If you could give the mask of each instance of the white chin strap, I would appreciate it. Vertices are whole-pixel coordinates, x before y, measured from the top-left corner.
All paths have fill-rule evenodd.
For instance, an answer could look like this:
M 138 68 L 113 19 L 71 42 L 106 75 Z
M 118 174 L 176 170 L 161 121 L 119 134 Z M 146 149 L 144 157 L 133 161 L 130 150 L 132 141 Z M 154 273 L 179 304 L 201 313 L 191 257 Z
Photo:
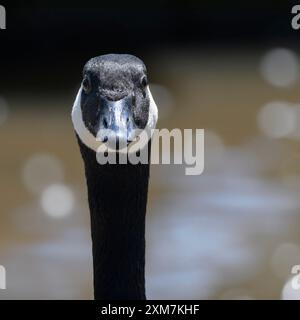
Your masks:
M 96 152 L 103 143 L 95 138 L 93 134 L 89 131 L 85 125 L 82 117 L 81 102 L 81 97 L 82 87 L 80 87 L 73 105 L 72 111 L 71 115 L 74 128 L 82 143 L 92 150 Z M 150 101 L 148 121 L 145 129 L 141 133 L 141 134 L 146 131 L 149 133 L 149 139 L 144 143 L 146 144 L 150 139 L 153 133 L 153 129 L 155 129 L 158 116 L 158 110 L 155 102 L 152 96 L 149 86 L 148 85 L 147 89 Z M 134 146 L 129 148 L 129 152 L 136 152 Z M 114 150 L 108 149 L 107 151 L 116 151 Z M 142 148 L 144 146 L 139 145 L 139 148 Z

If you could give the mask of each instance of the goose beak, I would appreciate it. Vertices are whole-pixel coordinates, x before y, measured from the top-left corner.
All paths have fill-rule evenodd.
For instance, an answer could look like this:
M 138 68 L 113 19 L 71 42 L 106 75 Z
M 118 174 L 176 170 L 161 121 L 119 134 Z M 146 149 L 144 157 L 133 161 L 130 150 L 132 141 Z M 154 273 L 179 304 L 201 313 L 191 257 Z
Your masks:
M 122 99 L 115 101 L 108 100 L 107 98 L 103 97 L 100 98 L 101 110 L 99 121 L 99 129 L 97 133 L 97 140 L 105 143 L 111 148 L 117 150 L 125 148 L 131 141 L 131 137 L 133 133 L 134 127 L 134 122 L 132 112 L 132 106 L 134 100 L 132 96 L 127 96 Z

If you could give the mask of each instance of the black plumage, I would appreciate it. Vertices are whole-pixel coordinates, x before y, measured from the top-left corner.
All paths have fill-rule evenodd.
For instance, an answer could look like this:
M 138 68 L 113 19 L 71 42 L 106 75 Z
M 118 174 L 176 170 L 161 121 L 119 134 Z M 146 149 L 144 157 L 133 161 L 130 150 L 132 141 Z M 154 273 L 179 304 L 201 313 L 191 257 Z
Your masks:
M 145 222 L 149 175 L 149 164 L 108 164 L 100 165 L 97 161 L 96 152 L 82 141 L 80 134 L 76 133 L 81 153 L 84 163 L 91 220 L 91 229 L 93 249 L 94 287 L 95 299 L 145 299 Z M 110 119 L 107 124 L 115 136 L 126 136 L 126 131 L 134 128 L 145 128 L 148 120 L 150 103 L 147 88 L 147 80 L 146 69 L 142 61 L 134 56 L 126 55 L 105 55 L 90 60 L 84 67 L 80 106 L 82 113 L 82 121 L 89 132 L 95 137 L 101 131 L 106 119 Z M 151 139 L 144 147 L 148 149 L 148 157 L 150 158 Z M 116 115 L 114 108 L 121 108 Z M 125 116 L 126 127 L 122 122 Z M 117 155 L 119 151 L 117 146 L 115 151 Z

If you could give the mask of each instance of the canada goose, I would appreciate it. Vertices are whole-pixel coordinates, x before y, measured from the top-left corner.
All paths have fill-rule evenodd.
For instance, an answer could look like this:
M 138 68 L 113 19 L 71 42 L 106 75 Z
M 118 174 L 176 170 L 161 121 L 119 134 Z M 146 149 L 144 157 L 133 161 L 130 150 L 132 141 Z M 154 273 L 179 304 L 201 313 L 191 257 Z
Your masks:
M 144 273 L 145 259 L 145 220 L 149 174 L 149 164 L 108 164 L 101 165 L 97 162 L 96 153 L 100 145 L 107 142 L 109 137 L 103 135 L 103 129 L 109 129 L 117 142 L 115 146 L 115 152 L 119 153 L 119 142 L 123 141 L 130 145 L 132 132 L 135 128 L 142 129 L 147 127 L 151 129 L 155 128 L 157 119 L 157 108 L 151 94 L 148 84 L 146 68 L 143 62 L 135 56 L 124 54 L 109 54 L 93 58 L 86 63 L 83 72 L 83 80 L 75 101 L 72 112 L 72 119 L 85 167 L 91 222 L 91 229 L 93 249 L 94 287 L 94 293 L 95 299 L 145 299 L 145 277 Z M 150 149 L 151 141 L 150 138 L 145 147 Z

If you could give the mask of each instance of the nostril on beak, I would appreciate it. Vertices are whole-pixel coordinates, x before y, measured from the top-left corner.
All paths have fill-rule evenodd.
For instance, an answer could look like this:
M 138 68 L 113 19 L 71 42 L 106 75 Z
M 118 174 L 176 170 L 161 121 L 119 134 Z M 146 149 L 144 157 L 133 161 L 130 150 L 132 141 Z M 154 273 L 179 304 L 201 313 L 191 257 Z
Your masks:
M 132 126 L 132 122 L 129 116 L 127 117 L 126 118 L 126 123 L 127 131 L 129 132 L 131 130 Z
M 103 120 L 103 126 L 106 130 L 108 127 L 108 122 L 106 116 Z

